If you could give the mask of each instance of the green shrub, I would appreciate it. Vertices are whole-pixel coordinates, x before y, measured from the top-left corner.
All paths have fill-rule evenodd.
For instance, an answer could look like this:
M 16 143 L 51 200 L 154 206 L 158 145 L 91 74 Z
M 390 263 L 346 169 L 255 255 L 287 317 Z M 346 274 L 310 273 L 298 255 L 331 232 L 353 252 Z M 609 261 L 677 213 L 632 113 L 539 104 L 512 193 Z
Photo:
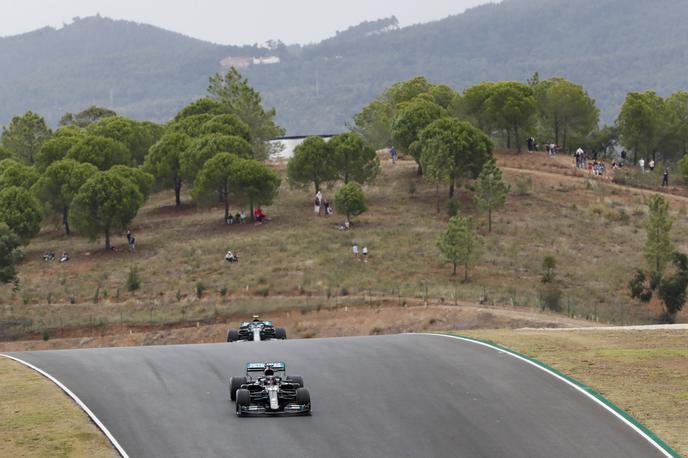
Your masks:
M 131 267 L 128 274 L 126 284 L 128 291 L 132 292 L 137 290 L 140 288 L 141 284 L 139 273 L 137 267 Z
M 554 312 L 560 312 L 562 309 L 561 305 L 561 301 L 562 293 L 559 287 L 554 283 L 550 283 L 541 288 L 539 294 L 541 308 L 550 310 Z
M 200 281 L 196 283 L 195 289 L 196 297 L 200 299 L 203 295 L 206 289 L 206 286 Z
M 524 196 L 529 195 L 532 189 L 532 178 L 528 175 L 517 175 L 515 183 L 515 194 L 520 196 Z
M 457 200 L 455 199 L 451 199 L 448 204 L 447 211 L 448 215 L 450 218 L 458 215 L 459 211 L 459 204 Z

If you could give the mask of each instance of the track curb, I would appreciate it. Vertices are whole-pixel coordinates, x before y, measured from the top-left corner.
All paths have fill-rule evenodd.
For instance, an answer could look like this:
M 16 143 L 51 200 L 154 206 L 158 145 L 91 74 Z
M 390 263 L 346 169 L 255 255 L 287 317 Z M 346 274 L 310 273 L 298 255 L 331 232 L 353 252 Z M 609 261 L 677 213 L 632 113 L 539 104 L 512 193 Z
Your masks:
M 416 333 L 422 335 L 428 335 L 439 336 L 457 339 L 481 345 L 509 354 L 509 355 L 522 360 L 534 366 L 567 383 L 594 400 L 614 414 L 642 436 L 665 455 L 670 458 L 681 458 L 683 457 L 674 450 L 646 426 L 602 395 L 589 386 L 565 374 L 543 362 L 531 357 L 508 348 L 490 340 L 484 340 L 458 335 L 442 333 Z
M 129 456 L 108 429 L 80 398 L 54 377 L 45 371 L 19 358 L 5 354 L 0 353 L 0 357 L 4 357 L 23 365 L 33 370 L 48 379 L 56 385 L 66 394 L 87 414 L 90 419 L 103 433 L 118 453 L 123 458 L 129 458 Z

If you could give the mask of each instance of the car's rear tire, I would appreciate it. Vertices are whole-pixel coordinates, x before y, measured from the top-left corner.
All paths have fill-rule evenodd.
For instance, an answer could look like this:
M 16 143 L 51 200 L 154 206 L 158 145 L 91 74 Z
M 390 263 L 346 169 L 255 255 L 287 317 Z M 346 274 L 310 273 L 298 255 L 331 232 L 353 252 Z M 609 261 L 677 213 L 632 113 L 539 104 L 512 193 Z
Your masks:
M 283 328 L 275 328 L 275 338 L 278 339 L 285 340 L 287 339 L 286 330 Z
M 286 378 L 288 382 L 291 382 L 299 385 L 299 388 L 303 388 L 304 386 L 303 378 L 301 376 L 295 375 L 291 375 Z
M 236 391 L 236 412 L 238 416 L 242 416 L 241 407 L 250 405 L 250 391 L 246 389 L 240 389 Z
M 234 342 L 239 340 L 239 335 L 238 331 L 231 329 L 230 329 L 227 334 L 227 342 Z
M 246 377 L 230 377 L 230 383 L 229 381 L 230 389 L 230 399 L 233 401 L 237 400 L 236 399 L 236 392 L 242 387 L 240 386 L 247 383 Z
M 310 394 L 307 388 L 298 388 L 296 391 L 296 395 L 295 399 L 297 404 L 302 405 L 309 405 L 310 403 Z

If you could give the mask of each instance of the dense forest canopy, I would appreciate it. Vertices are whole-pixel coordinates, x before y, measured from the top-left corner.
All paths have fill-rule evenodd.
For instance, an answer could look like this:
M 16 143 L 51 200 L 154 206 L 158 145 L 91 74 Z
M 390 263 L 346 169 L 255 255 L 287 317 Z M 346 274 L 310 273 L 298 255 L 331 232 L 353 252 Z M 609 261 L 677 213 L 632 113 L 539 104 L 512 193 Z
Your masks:
M 77 112 L 91 105 L 105 106 L 137 119 L 169 120 L 182 106 L 204 94 L 209 76 L 222 70 L 219 61 L 228 56 L 243 57 L 278 56 L 280 63 L 249 66 L 240 70 L 262 94 L 266 107 L 277 108 L 277 121 L 289 134 L 336 133 L 345 130 L 353 115 L 394 82 L 425 74 L 432 83 L 445 83 L 459 91 L 480 81 L 525 80 L 537 71 L 543 79 L 559 75 L 585 87 L 599 106 L 603 124 L 614 121 L 628 91 L 654 90 L 662 96 L 687 88 L 688 38 L 688 2 L 680 0 L 506 0 L 498 4 L 488 4 L 439 21 L 397 29 L 395 17 L 354 26 L 318 44 L 303 46 L 273 42 L 270 47 L 214 45 L 150 26 L 96 17 L 79 20 L 59 30 L 48 28 L 0 40 L 0 124 L 6 124 L 13 115 L 30 109 L 43 113 L 52 127 L 66 111 Z

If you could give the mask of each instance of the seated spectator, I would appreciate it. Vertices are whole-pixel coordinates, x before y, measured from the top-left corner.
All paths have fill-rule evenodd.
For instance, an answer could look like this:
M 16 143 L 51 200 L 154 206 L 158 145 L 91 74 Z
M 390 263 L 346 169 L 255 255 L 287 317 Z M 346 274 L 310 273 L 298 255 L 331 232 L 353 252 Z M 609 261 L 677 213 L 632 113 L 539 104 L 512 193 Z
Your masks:
M 233 215 L 230 213 L 226 221 L 228 225 L 236 224 L 238 223 Z
M 244 222 L 244 218 L 242 218 L 242 216 L 238 211 L 234 216 L 235 225 L 236 224 L 242 223 Z
M 323 203 L 323 204 L 325 211 L 325 215 L 328 216 L 333 214 L 333 210 L 328 200 L 326 198 Z
M 342 224 L 337 226 L 338 229 L 341 230 L 346 230 L 350 229 L 350 225 L 349 221 L 346 221 Z
M 259 207 L 254 210 L 254 217 L 255 221 L 261 223 L 265 221 L 270 221 L 270 220 L 260 207 Z
M 55 259 L 55 255 L 54 252 L 49 250 L 50 251 L 46 251 L 43 255 L 43 260 L 46 261 L 52 261 Z
M 234 263 L 239 261 L 239 259 L 237 255 L 231 252 L 233 251 L 229 250 L 228 250 L 225 256 L 225 259 L 227 262 Z
M 69 255 L 65 250 L 62 255 L 59 261 L 61 263 L 69 261 Z

